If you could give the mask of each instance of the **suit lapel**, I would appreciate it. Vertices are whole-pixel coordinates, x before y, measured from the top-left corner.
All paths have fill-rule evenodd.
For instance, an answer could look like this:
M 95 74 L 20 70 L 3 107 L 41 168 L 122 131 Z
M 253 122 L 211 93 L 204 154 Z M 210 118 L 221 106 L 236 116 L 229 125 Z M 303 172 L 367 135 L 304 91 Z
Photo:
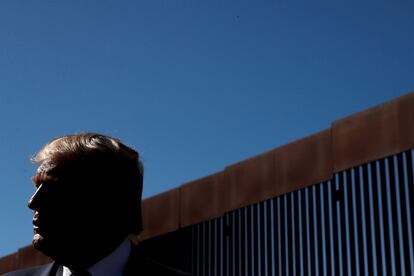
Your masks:
M 128 276 L 139 275 L 140 269 L 142 265 L 140 264 L 142 260 L 141 252 L 139 250 L 137 246 L 131 243 L 132 245 L 130 256 L 125 270 L 125 275 Z M 141 271 L 141 275 L 146 275 L 142 273 Z
M 51 263 L 45 267 L 45 269 L 38 275 L 41 276 L 62 276 L 62 266 L 56 263 L 57 262 L 53 262 Z
M 63 266 L 61 265 L 56 264 L 54 268 L 52 268 L 52 270 L 50 272 L 50 276 L 62 276 L 63 274 Z

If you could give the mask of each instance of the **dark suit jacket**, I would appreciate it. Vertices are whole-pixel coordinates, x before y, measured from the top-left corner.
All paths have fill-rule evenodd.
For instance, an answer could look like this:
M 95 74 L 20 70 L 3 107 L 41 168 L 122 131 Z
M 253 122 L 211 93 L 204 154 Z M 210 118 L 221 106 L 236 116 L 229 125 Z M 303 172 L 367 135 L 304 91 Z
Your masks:
M 125 276 L 147 276 L 151 275 L 162 276 L 190 276 L 192 275 L 161 264 L 144 257 L 138 249 L 134 247 L 131 253 L 129 261 L 126 268 L 126 272 Z M 52 263 L 40 266 L 14 271 L 2 275 L 5 276 L 57 276 L 55 275 L 62 276 L 63 266 L 53 261 Z

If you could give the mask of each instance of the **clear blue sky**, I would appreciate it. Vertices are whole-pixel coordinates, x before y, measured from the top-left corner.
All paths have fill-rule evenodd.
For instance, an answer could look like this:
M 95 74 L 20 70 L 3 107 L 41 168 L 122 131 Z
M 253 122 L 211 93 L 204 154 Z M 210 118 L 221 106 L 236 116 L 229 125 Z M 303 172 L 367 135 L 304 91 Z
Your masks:
M 31 212 L 25 205 L 33 190 L 30 179 L 35 169 L 28 159 L 48 140 L 59 135 L 93 130 L 118 137 L 141 152 L 146 169 L 144 197 L 150 196 L 197 178 L 222 170 L 225 166 L 329 127 L 332 121 L 414 90 L 414 1 L 308 1 L 304 3 L 297 1 L 163 0 L 139 1 L 12 1 L 0 1 L 0 153 L 0 189 L 0 256 L 14 252 L 20 247 L 30 244 L 32 235 Z

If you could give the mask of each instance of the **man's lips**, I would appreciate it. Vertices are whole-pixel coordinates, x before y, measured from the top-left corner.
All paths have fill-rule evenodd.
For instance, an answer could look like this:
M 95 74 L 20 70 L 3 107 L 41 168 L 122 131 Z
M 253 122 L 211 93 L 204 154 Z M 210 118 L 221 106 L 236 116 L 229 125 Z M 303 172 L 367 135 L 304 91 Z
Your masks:
M 34 226 L 38 226 L 39 214 L 37 211 L 35 211 L 33 217 L 32 222 Z
M 34 225 L 33 228 L 33 234 L 36 236 L 37 235 L 41 237 L 46 236 L 44 235 L 49 236 L 43 227 L 41 227 Z
M 50 221 L 51 221 L 50 217 L 47 213 L 46 215 L 46 219 L 44 214 L 39 215 L 39 212 L 36 211 L 33 216 L 32 222 L 33 226 L 33 230 L 35 234 L 39 234 L 43 235 L 44 234 L 49 235 L 46 233 L 49 233 L 51 228 L 54 228 L 52 223 L 51 225 Z M 56 223 L 56 220 L 51 220 L 53 221 Z
M 39 233 L 39 225 L 37 220 L 33 220 L 33 229 L 35 233 Z
M 34 233 L 37 234 L 39 233 L 40 225 L 39 219 L 39 215 L 37 211 L 34 214 L 32 221 Z

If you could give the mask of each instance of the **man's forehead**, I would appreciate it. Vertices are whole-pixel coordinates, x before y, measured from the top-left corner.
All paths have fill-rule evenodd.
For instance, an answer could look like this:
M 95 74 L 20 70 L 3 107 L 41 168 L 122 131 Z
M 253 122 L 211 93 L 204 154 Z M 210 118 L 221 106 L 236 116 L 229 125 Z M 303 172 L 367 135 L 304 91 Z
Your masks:
M 42 182 L 47 180 L 56 179 L 55 172 L 55 170 L 56 166 L 50 163 L 42 163 L 37 169 L 35 174 L 32 178 L 32 180 L 33 182 L 38 184 Z
M 72 171 L 78 168 L 79 167 L 78 163 L 81 161 L 70 156 L 66 156 L 65 158 L 61 157 L 62 158 L 52 158 L 45 160 L 41 163 L 37 169 L 37 173 L 44 173 L 51 174 L 60 173 L 66 171 Z
M 78 182 L 81 181 L 83 176 L 85 175 L 82 170 L 79 170 L 79 166 L 75 164 L 67 163 L 41 163 L 37 169 L 35 174 L 32 178 L 33 183 L 41 183 L 45 181 L 56 180 L 74 180 L 71 178 L 76 178 Z
M 56 166 L 55 164 L 49 161 L 45 161 L 40 164 L 41 165 L 37 168 L 36 172 L 37 174 L 44 173 L 48 173 L 52 171 Z
M 74 159 L 65 159 L 58 162 L 42 162 L 37 169 L 36 174 L 43 175 L 47 175 L 53 177 L 69 179 L 70 178 L 80 178 L 97 177 L 104 174 L 96 162 L 91 162 L 90 160 Z
M 69 167 L 68 164 L 52 162 L 44 162 L 37 168 L 36 173 L 36 174 L 51 175 L 59 175 L 66 171 L 73 171 L 73 166 L 72 169 L 70 165 Z

